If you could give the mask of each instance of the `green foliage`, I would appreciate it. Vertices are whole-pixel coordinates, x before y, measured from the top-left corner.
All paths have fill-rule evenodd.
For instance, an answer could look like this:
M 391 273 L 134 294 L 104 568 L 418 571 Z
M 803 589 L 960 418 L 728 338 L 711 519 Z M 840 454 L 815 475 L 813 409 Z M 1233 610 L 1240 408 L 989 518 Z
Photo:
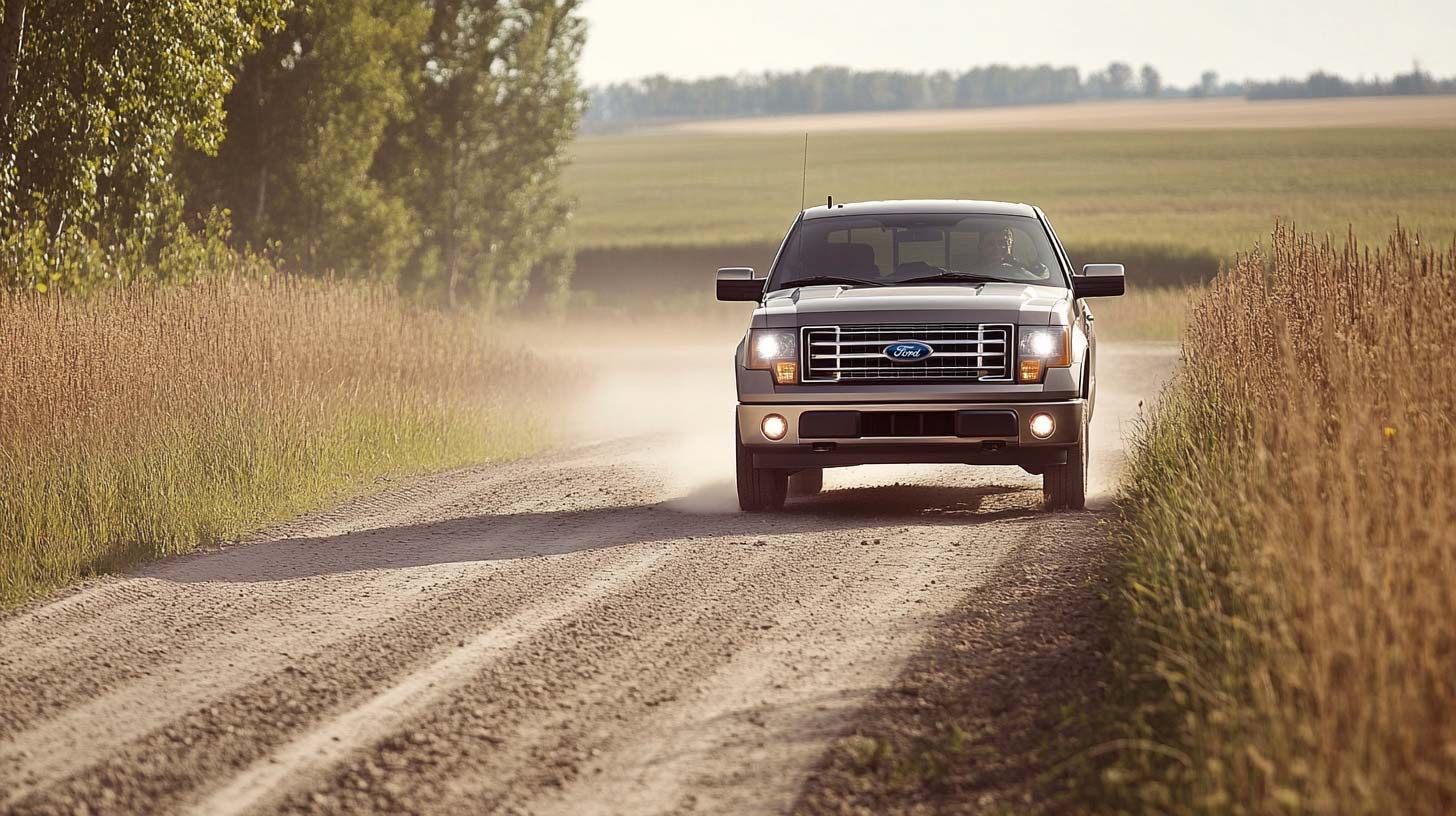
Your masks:
M 1417 66 L 1410 73 L 1394 75 L 1388 82 L 1379 78 L 1347 80 L 1342 77 L 1322 71 L 1312 72 L 1305 80 L 1289 79 L 1248 84 L 1246 96 L 1254 100 L 1345 97 L 1358 96 L 1395 96 L 1456 93 L 1456 77 L 1438 78 L 1422 70 Z
M 423 239 L 414 256 L 407 285 L 443 292 L 449 303 L 515 301 L 526 296 L 535 267 L 562 254 L 558 244 L 570 210 L 557 185 L 567 144 L 576 131 L 582 103 L 575 66 L 586 34 L 578 0 L 520 0 L 511 3 L 480 0 L 433 0 L 427 38 L 417 60 L 412 119 L 397 131 L 381 157 L 381 166 L 421 221 Z
M 405 288 L 455 302 L 549 301 L 570 275 L 571 257 L 560 239 L 571 211 L 558 186 L 566 145 L 575 134 L 582 103 L 575 67 L 586 31 L 575 0 L 184 0 L 141 0 L 83 8 L 61 0 L 3 0 L 7 17 L 0 26 L 0 248 L 5 286 L 42 291 L 141 278 L 183 281 L 233 247 L 247 246 L 292 270 L 402 281 Z
M 1075 67 L 986 65 L 958 73 L 945 72 L 859 71 L 843 67 L 822 66 L 806 71 L 679 80 L 660 75 L 593 89 L 587 116 L 588 124 L 600 126 L 622 125 L 653 120 L 885 110 L 969 108 L 1013 104 L 1069 103 L 1083 94 L 1080 76 Z
M 184 284 L 203 279 L 219 269 L 232 274 L 249 274 L 271 268 L 271 263 L 258 254 L 234 249 L 231 243 L 231 227 L 227 211 L 213 210 L 200 217 L 194 228 L 180 221 L 168 226 L 165 240 L 144 243 L 136 240 L 107 246 L 78 227 L 69 227 L 54 235 L 46 229 L 44 218 L 24 222 L 0 232 L 0 290 L 27 290 L 44 294 L 51 291 L 86 293 L 116 283 L 154 282 Z
M 110 243 L 123 235 L 133 245 L 151 240 L 163 230 L 177 201 L 170 191 L 170 160 L 178 141 L 202 151 L 214 151 L 223 137 L 222 99 L 234 82 L 230 68 L 258 43 L 260 32 L 279 25 L 279 14 L 289 0 L 133 0 L 123 3 L 80 3 L 63 0 L 28 0 L 25 16 L 19 39 L 17 82 L 0 84 L 10 114 L 0 132 L 0 213 L 12 224 L 40 223 L 55 240 L 72 244 L 82 239 L 69 230 Z
M 193 208 L 229 207 L 239 239 L 255 246 L 271 246 L 288 266 L 316 274 L 330 268 L 361 277 L 392 278 L 398 274 L 414 244 L 414 218 L 403 202 L 371 172 L 386 130 L 408 116 L 408 68 L 422 41 L 429 13 L 417 0 L 333 0 L 301 3 L 285 15 L 285 28 L 266 39 L 262 48 L 245 62 L 227 103 L 229 133 L 214 159 L 194 152 L 187 157 L 186 174 Z
M 311 273 L 333 270 L 352 276 L 400 280 L 405 289 L 450 302 L 516 302 L 528 296 L 546 301 L 565 286 L 572 264 L 560 241 L 570 210 L 557 185 L 567 144 L 574 135 L 582 106 L 575 67 L 585 33 L 576 0 L 435 0 L 341 0 L 301 4 L 286 16 L 287 26 L 246 63 L 227 103 L 230 132 L 215 159 L 193 153 L 186 164 L 193 208 L 223 207 L 233 211 L 240 241 L 268 248 L 288 265 Z

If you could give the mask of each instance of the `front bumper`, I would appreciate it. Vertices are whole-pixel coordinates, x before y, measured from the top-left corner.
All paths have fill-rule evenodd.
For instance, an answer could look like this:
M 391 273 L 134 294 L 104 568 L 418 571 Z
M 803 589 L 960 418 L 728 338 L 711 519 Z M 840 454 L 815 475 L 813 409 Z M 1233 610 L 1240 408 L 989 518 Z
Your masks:
M 831 467 L 869 464 L 955 463 L 1042 466 L 1065 463 L 1067 450 L 1082 440 L 1086 402 L 1082 399 L 1060 401 L 1003 403 L 862 403 L 833 405 L 834 410 L 868 413 L 939 412 L 1008 412 L 1015 415 L 1014 432 L 1006 435 L 868 436 L 821 438 L 800 435 L 801 416 L 807 412 L 820 412 L 829 407 L 823 404 L 738 404 L 737 417 L 740 437 L 753 456 L 755 466 L 773 468 Z M 782 440 L 769 440 L 762 432 L 763 419 L 773 413 L 786 419 L 789 431 Z M 1039 413 L 1052 416 L 1056 428 L 1046 440 L 1038 438 L 1030 432 L 1030 419 Z M 882 426 L 886 423 L 864 422 L 864 426 Z

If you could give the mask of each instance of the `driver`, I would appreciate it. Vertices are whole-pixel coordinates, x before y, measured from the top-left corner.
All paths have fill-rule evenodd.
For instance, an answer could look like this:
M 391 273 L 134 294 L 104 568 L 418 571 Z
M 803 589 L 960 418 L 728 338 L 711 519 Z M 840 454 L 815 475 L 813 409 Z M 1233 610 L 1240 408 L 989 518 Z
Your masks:
M 981 274 L 998 274 L 1010 270 L 1028 275 L 1030 279 L 1045 279 L 1048 275 L 1048 268 L 1039 261 L 1034 260 L 1029 263 L 1023 263 L 1014 258 L 1013 253 L 1015 243 L 1014 230 L 1010 227 L 1003 227 L 982 234 L 978 247 Z
M 979 243 L 979 254 L 983 269 L 993 269 L 1010 263 L 1013 257 L 1014 235 L 1011 227 L 1003 227 L 997 230 L 983 234 Z

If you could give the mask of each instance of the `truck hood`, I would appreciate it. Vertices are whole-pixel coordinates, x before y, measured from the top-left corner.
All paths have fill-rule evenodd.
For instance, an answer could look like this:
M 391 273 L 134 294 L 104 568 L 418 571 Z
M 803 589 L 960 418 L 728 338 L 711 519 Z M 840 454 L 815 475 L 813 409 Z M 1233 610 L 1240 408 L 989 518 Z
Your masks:
M 774 293 L 754 314 L 753 326 L 760 328 L 793 328 L 812 325 L 849 325 L 879 323 L 1009 323 L 1029 325 L 1065 324 L 1071 295 L 1066 288 L 1010 283 L 962 284 L 846 288 L 832 285 L 806 286 Z

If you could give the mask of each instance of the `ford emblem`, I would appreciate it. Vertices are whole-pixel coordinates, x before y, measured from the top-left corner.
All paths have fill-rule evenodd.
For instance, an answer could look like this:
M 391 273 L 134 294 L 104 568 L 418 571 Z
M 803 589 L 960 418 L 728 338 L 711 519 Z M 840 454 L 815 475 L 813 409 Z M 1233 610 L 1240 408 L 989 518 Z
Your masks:
M 903 341 L 888 345 L 883 350 L 883 355 L 893 361 L 900 362 L 924 360 L 934 355 L 934 349 L 926 343 L 915 341 Z

